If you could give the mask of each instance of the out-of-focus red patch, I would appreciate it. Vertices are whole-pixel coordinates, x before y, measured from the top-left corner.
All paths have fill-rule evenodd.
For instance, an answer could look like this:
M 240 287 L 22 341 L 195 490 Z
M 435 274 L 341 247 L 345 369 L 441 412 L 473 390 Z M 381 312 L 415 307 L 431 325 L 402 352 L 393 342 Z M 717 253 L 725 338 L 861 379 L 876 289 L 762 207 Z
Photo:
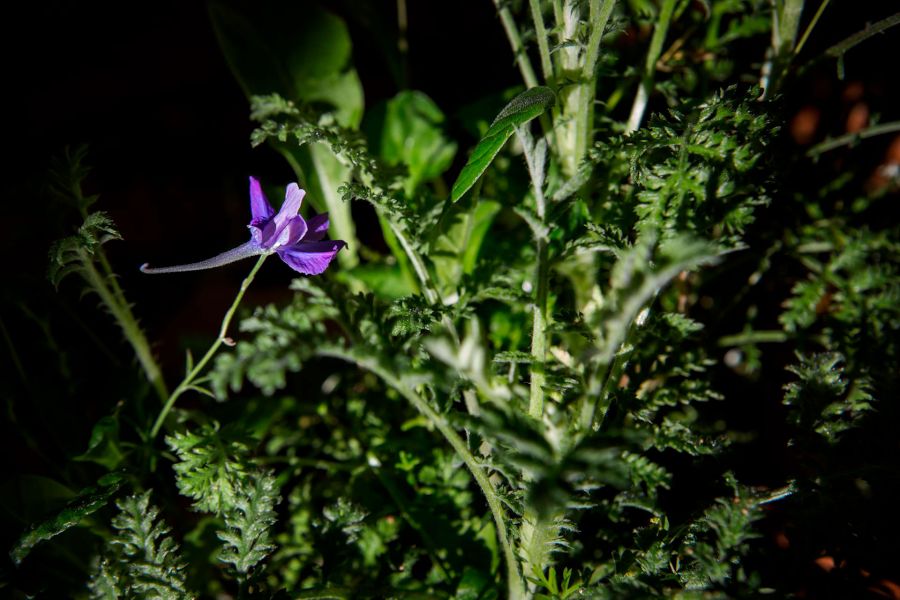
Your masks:
M 842 93 L 842 99 L 848 103 L 858 102 L 863 96 L 864 92 L 864 87 L 862 82 L 850 82 L 844 89 Z
M 886 151 L 884 162 L 876 168 L 868 180 L 866 186 L 867 191 L 871 193 L 879 190 L 890 184 L 897 179 L 900 168 L 900 136 L 896 136 Z
M 900 600 L 900 585 L 893 581 L 886 579 L 881 579 L 874 585 L 869 587 L 868 590 L 879 596 L 893 600 Z
M 780 531 L 775 534 L 774 539 L 775 544 L 779 549 L 786 550 L 790 548 L 790 541 L 788 537 L 784 531 Z
M 885 163 L 895 165 L 900 165 L 900 135 L 898 135 L 893 141 L 886 152 Z
M 820 110 L 816 106 L 809 105 L 800 109 L 791 121 L 790 126 L 791 136 L 798 145 L 806 145 L 813 141 L 821 116 Z
M 822 556 L 814 560 L 814 563 L 821 569 L 826 572 L 832 571 L 835 567 L 835 561 L 833 557 L 825 555 L 827 556 Z
M 846 131 L 849 133 L 855 133 L 861 131 L 868 125 L 869 117 L 869 110 L 868 105 L 864 102 L 857 102 L 851 109 L 847 117 L 846 124 Z

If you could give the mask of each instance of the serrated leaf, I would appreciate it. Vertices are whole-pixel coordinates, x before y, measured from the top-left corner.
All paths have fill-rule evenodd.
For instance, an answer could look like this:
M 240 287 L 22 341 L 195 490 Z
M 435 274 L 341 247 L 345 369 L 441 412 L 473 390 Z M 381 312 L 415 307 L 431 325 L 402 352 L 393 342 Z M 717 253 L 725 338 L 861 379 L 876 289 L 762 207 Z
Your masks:
M 27 532 L 23 534 L 15 544 L 10 552 L 10 557 L 16 565 L 20 564 L 37 544 L 50 539 L 77 525 L 86 517 L 103 508 L 118 491 L 124 482 L 124 478 L 118 474 L 110 474 L 99 480 L 100 488 L 90 487 L 83 490 L 59 512 L 46 520 L 32 525 Z
M 220 556 L 220 560 L 232 564 L 239 574 L 246 574 L 276 548 L 270 541 L 270 529 L 276 521 L 275 506 L 280 500 L 275 478 L 269 472 L 258 472 L 250 475 L 239 487 L 236 491 L 233 507 L 225 513 L 226 529 L 217 533 L 220 540 L 225 541 L 225 549 Z
M 453 186 L 451 193 L 451 201 L 456 202 L 469 190 L 487 169 L 516 128 L 525 124 L 540 115 L 556 102 L 556 94 L 549 88 L 540 86 L 529 89 L 515 97 L 501 111 L 488 130 L 476 146 Z
M 505 364 L 510 363 L 529 363 L 534 360 L 531 354 L 519 351 L 505 351 L 496 353 L 491 360 L 495 363 Z

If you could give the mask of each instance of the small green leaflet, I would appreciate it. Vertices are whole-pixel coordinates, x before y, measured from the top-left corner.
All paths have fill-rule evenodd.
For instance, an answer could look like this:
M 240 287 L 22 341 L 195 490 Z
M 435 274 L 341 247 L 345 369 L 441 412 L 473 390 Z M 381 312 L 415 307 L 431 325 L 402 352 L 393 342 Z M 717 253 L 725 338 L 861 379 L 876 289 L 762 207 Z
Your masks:
M 549 88 L 540 86 L 526 90 L 511 100 L 498 115 L 486 133 L 476 146 L 452 188 L 451 201 L 456 202 L 472 187 L 489 166 L 516 128 L 539 116 L 556 101 L 556 94 Z

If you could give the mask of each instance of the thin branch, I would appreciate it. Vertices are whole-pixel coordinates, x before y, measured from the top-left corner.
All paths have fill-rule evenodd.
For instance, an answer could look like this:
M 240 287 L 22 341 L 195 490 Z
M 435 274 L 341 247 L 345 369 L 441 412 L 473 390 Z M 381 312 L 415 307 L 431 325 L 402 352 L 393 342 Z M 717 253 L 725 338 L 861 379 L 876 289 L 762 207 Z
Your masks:
M 530 88 L 538 86 L 538 81 L 524 48 L 514 20 L 509 10 L 504 4 L 503 0 L 493 0 L 508 38 L 518 66 L 527 87 Z
M 794 55 L 799 54 L 822 15 L 830 0 L 823 0 L 819 7 L 819 8 L 808 25 L 793 51 Z
M 812 147 L 806 152 L 806 156 L 811 157 L 815 157 L 824 153 L 834 150 L 843 146 L 848 146 L 862 140 L 877 136 L 900 131 L 900 121 L 893 121 L 891 122 L 874 125 L 858 132 L 849 133 L 820 143 Z
M 540 0 L 530 0 L 530 8 L 535 28 L 541 62 L 542 72 L 545 82 L 549 84 L 554 78 L 553 70 L 547 37 L 547 34 L 540 5 Z
M 518 569 L 518 562 L 509 539 L 506 523 L 506 517 L 502 502 L 486 472 L 469 450 L 467 444 L 452 427 L 443 414 L 438 412 L 424 399 L 402 382 L 397 376 L 371 357 L 360 356 L 341 348 L 319 348 L 317 355 L 336 358 L 349 362 L 376 375 L 410 402 L 444 437 L 457 453 L 469 469 L 486 499 L 494 520 L 499 542 L 504 554 L 507 571 L 507 579 L 509 598 L 516 600 L 524 597 L 524 587 Z
M 662 49 L 675 8 L 676 0 L 664 0 L 657 23 L 656 23 L 645 63 L 644 72 L 634 100 L 626 128 L 626 133 L 630 133 L 638 129 L 643 118 L 653 85 L 653 79 L 656 69 L 656 64 L 662 52 Z
M 895 14 L 873 24 L 868 26 L 863 30 L 846 38 L 825 51 L 824 55 L 830 57 L 836 58 L 841 56 L 849 50 L 870 38 L 890 28 L 900 24 L 900 12 Z

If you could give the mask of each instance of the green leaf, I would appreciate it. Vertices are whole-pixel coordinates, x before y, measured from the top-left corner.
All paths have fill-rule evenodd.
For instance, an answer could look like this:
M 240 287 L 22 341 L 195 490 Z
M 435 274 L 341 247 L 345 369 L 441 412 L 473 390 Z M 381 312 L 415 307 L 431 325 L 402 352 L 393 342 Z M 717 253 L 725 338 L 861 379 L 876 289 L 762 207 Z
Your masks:
M 443 292 L 449 294 L 454 293 L 463 274 L 472 273 L 485 237 L 501 206 L 498 202 L 482 199 L 476 206 L 466 209 L 461 204 L 451 208 L 441 224 L 442 233 L 434 240 L 430 257 L 435 266 L 435 272 Z
M 185 578 L 185 564 L 181 559 L 178 545 L 170 535 L 170 528 L 160 516 L 160 510 L 150 502 L 151 490 L 141 494 L 128 497 L 116 502 L 121 512 L 111 521 L 118 534 L 107 543 L 107 557 L 99 563 L 97 571 L 93 574 L 90 584 L 95 597 L 116 597 L 117 589 L 121 589 L 125 598 L 144 598 L 156 600 L 179 600 L 195 597 L 187 590 Z
M 10 552 L 10 557 L 16 565 L 20 564 L 36 545 L 52 538 L 77 525 L 86 517 L 103 508 L 118 491 L 124 482 L 124 478 L 117 473 L 112 473 L 98 480 L 99 488 L 89 487 L 83 490 L 59 512 L 53 516 L 41 522 L 34 524 L 17 541 Z
M 362 116 L 363 106 L 362 86 L 354 69 L 349 67 L 352 47 L 347 27 L 340 18 L 312 3 L 280 5 L 260 3 L 249 16 L 223 2 L 210 4 L 209 13 L 222 50 L 235 76 L 247 96 L 277 93 L 291 100 L 313 103 L 322 102 L 334 107 L 339 122 L 345 126 L 357 127 Z
M 557 101 L 555 93 L 547 87 L 534 87 L 523 92 L 510 101 L 498 115 L 486 133 L 476 146 L 453 186 L 450 199 L 455 202 L 469 190 L 486 170 L 517 127 L 521 126 L 542 114 Z
M 445 137 L 441 128 L 445 119 L 443 114 L 434 102 L 420 91 L 403 91 L 387 102 L 380 137 L 380 151 L 385 163 L 391 166 L 405 165 L 408 172 L 404 186 L 407 197 L 411 197 L 419 185 L 437 177 L 449 168 L 457 149 L 456 144 Z
M 350 285 L 354 282 L 359 282 L 368 290 L 382 298 L 391 300 L 401 298 L 412 294 L 416 292 L 415 282 L 409 278 L 405 272 L 398 265 L 376 264 L 358 265 L 352 269 L 339 271 L 335 276 L 338 280 Z
M 210 512 L 220 514 L 232 505 L 241 481 L 247 475 L 243 459 L 248 450 L 248 446 L 232 428 L 220 429 L 218 423 L 214 422 L 193 431 L 180 432 L 166 438 L 166 442 L 180 460 L 173 467 L 176 474 L 176 483 L 180 492 L 194 500 L 194 508 L 199 511 Z
M 118 467 L 124 457 L 119 445 L 119 425 L 117 416 L 107 416 L 100 419 L 93 428 L 87 450 L 73 459 L 77 461 L 88 462 L 94 462 L 103 466 L 112 471 Z
M 270 539 L 270 531 L 277 518 L 274 508 L 280 499 L 275 478 L 268 471 L 251 474 L 238 488 L 233 507 L 225 513 L 226 529 L 216 534 L 225 544 L 225 549 L 220 557 L 221 561 L 232 564 L 238 573 L 246 574 L 276 548 Z

